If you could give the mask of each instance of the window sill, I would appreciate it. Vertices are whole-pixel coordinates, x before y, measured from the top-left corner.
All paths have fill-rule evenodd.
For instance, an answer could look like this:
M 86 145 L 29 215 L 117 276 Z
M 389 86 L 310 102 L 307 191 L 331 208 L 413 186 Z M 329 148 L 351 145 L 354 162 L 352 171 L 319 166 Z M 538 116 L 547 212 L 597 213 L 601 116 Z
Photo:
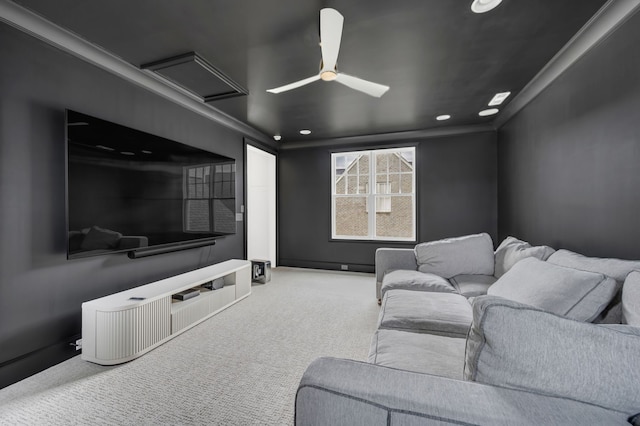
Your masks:
M 418 240 L 408 240 L 386 239 L 352 239 L 330 238 L 328 242 L 351 243 L 361 243 L 384 244 L 395 244 L 393 245 L 399 244 L 416 245 Z

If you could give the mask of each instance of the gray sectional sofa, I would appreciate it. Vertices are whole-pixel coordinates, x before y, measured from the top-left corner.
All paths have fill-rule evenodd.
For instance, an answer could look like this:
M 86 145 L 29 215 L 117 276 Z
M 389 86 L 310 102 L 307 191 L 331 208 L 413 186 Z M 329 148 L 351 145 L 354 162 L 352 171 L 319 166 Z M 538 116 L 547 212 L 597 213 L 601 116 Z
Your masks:
M 477 234 L 419 244 L 413 249 L 379 249 L 376 254 L 377 293 L 381 304 L 378 328 L 372 339 L 368 362 L 321 357 L 310 365 L 301 380 L 296 399 L 296 425 L 377 425 L 452 424 L 640 424 L 640 371 L 640 261 L 594 258 L 544 246 L 534 246 L 510 236 L 495 249 L 489 234 Z

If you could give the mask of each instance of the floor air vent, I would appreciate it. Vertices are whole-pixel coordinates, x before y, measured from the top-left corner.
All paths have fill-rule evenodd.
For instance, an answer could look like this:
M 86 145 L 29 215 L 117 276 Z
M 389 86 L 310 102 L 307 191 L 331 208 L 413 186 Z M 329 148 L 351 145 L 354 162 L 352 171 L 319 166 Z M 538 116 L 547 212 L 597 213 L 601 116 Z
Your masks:
M 141 65 L 141 69 L 146 69 L 151 71 L 197 95 L 207 102 L 239 96 L 247 95 L 248 91 L 223 73 L 200 56 L 195 52 L 191 52 L 185 54 Z

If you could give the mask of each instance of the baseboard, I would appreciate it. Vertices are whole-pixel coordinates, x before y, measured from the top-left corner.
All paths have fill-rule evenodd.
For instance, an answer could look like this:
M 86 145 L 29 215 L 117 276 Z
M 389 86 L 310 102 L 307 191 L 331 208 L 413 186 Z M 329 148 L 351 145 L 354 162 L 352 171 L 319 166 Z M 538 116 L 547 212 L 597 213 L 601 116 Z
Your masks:
M 278 266 L 282 266 L 329 270 L 338 270 L 356 272 L 375 273 L 375 266 L 366 264 L 340 263 L 293 259 L 281 259 L 279 261 Z M 346 265 L 347 269 L 342 268 Z
M 4 362 L 0 364 L 0 389 L 8 386 L 42 371 L 82 353 L 71 344 L 81 337 L 78 335 L 72 337 L 67 340 L 34 351 Z

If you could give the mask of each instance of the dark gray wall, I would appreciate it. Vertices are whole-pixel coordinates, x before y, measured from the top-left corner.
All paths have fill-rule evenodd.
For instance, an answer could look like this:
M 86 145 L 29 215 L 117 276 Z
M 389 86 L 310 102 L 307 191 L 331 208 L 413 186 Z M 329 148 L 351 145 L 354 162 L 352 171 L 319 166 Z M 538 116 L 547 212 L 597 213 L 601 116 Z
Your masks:
M 434 138 L 397 144 L 395 146 L 416 146 L 417 154 L 418 242 L 487 231 L 495 240 L 497 233 L 497 192 L 496 137 L 494 132 L 477 133 Z M 349 265 L 349 270 L 364 271 L 373 271 L 375 250 L 379 247 L 413 247 L 416 243 L 360 242 L 331 241 L 331 152 L 377 148 L 382 146 L 358 146 L 350 148 L 341 145 L 334 147 L 291 149 L 281 151 L 279 157 L 279 260 L 281 265 L 338 269 L 343 264 Z
M 640 56 L 637 52 L 640 41 L 640 13 L 637 13 L 612 35 L 583 57 L 531 103 L 499 130 L 498 138 L 499 170 L 499 233 L 501 237 L 512 235 L 534 242 L 571 249 L 588 255 L 640 259 Z
M 121 254 L 73 260 L 66 260 L 65 181 L 65 108 L 71 109 L 231 157 L 237 160 L 238 205 L 244 202 L 243 136 L 62 52 L 6 25 L 0 24 L 0 237 L 0 388 L 76 354 L 68 344 L 81 336 L 81 303 L 85 301 L 209 264 L 244 256 L 244 227 L 239 223 L 237 235 L 220 239 L 215 246 L 132 260 Z

